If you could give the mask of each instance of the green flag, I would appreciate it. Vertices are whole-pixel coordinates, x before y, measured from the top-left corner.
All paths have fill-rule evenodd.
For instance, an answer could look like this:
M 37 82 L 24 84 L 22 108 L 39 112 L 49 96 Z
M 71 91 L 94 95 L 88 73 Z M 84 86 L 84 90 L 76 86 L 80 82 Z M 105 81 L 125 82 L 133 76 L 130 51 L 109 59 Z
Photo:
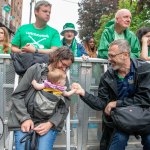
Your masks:
M 10 20 L 14 20 L 15 18 L 15 16 L 10 16 Z
M 3 8 L 4 11 L 8 13 L 10 12 L 11 8 L 9 5 L 4 5 Z

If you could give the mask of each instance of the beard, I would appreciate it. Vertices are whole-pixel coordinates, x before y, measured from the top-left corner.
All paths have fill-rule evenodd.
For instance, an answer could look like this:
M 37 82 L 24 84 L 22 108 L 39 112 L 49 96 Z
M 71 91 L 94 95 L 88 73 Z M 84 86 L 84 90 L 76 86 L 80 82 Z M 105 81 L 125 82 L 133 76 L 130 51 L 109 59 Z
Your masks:
M 120 69 L 122 67 L 118 65 L 114 65 L 116 66 L 112 66 L 113 70 L 115 70 L 115 71 Z
M 113 70 L 116 70 L 114 71 L 121 69 L 119 68 L 123 68 L 122 67 L 121 63 L 120 65 L 115 63 L 116 62 L 108 62 L 108 66 L 111 66 Z

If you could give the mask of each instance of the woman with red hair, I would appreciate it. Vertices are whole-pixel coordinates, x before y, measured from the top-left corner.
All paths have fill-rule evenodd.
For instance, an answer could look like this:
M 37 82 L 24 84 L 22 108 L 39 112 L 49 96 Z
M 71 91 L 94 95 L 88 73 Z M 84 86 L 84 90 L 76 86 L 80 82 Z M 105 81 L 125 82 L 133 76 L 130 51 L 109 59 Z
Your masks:
M 10 54 L 11 51 L 10 46 L 9 39 L 9 35 L 7 29 L 4 27 L 0 27 L 0 54 Z

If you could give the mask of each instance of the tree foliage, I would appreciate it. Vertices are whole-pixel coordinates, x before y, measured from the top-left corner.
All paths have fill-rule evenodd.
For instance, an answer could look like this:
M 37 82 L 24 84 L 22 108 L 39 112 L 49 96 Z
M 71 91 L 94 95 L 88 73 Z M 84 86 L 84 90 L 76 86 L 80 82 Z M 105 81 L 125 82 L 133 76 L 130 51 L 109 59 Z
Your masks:
M 98 30 L 93 33 L 94 34 L 94 38 L 96 43 L 96 47 L 98 47 L 99 42 L 101 34 L 103 31 L 105 27 L 105 24 L 110 20 L 114 18 L 114 13 L 110 13 L 109 15 L 102 15 L 100 21 L 100 26 Z
M 125 8 L 130 10 L 132 15 L 132 22 L 130 28 L 132 31 L 136 33 L 136 32 L 140 27 L 145 26 L 150 26 L 150 1 L 148 0 L 119 0 L 118 5 L 118 9 Z M 96 45 L 98 46 L 101 35 L 103 30 L 104 30 L 105 26 L 106 23 L 113 18 L 114 18 L 115 14 L 113 13 L 109 13 L 111 14 L 102 15 L 100 19 L 100 24 L 99 28 L 94 34 L 95 39 L 96 41 Z
M 117 0 L 86 0 L 82 0 L 79 4 L 78 2 L 79 8 L 78 12 L 79 14 L 79 18 L 77 23 L 79 26 L 79 37 L 82 41 L 83 40 L 85 36 L 89 35 L 93 35 L 94 32 L 98 30 L 99 26 L 99 22 L 100 18 L 103 14 L 109 14 L 109 13 L 114 11 L 117 6 Z

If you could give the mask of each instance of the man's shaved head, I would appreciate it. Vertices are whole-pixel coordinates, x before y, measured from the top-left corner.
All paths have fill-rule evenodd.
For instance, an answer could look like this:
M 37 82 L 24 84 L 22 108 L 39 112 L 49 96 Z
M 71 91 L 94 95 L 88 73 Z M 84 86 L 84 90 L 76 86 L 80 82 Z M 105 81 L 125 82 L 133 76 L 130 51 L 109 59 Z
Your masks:
M 131 15 L 131 12 L 127 9 L 121 9 L 117 11 L 115 15 L 115 19 L 120 16 L 124 14 L 125 13 L 130 13 Z

